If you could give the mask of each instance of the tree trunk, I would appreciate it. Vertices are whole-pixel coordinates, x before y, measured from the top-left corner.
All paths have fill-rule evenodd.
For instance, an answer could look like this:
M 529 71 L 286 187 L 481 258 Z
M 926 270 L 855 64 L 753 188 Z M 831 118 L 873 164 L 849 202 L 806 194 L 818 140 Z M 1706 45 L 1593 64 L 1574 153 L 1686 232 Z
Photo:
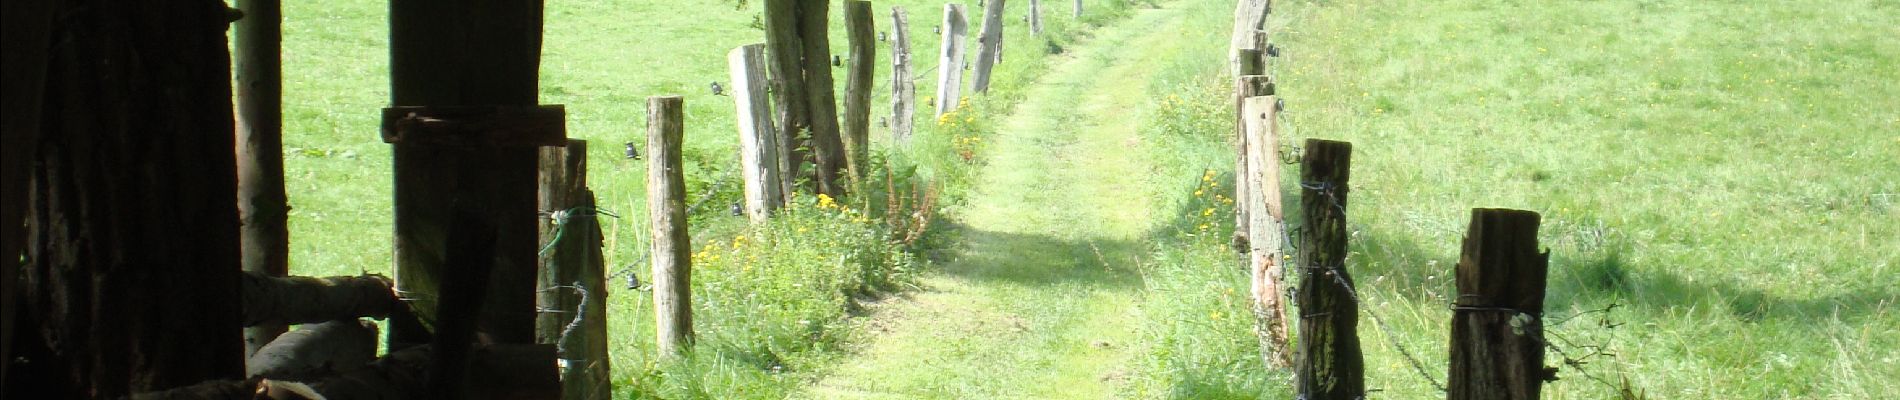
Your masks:
M 986 93 L 990 83 L 990 79 L 995 65 L 1000 62 L 1003 42 L 1003 16 L 1005 0 L 989 0 L 985 6 L 984 22 L 979 37 L 979 49 L 972 78 L 972 91 L 976 93 Z
M 394 142 L 396 285 L 410 302 L 423 326 L 394 323 L 388 328 L 392 350 L 428 341 L 435 326 L 440 324 L 441 283 L 463 272 L 445 261 L 456 255 L 443 253 L 452 236 L 464 233 L 451 231 L 455 209 L 465 209 L 477 218 L 475 225 L 487 227 L 496 238 L 492 273 L 479 320 L 472 322 L 498 343 L 533 343 L 536 238 L 535 201 L 536 141 L 488 132 L 466 132 L 480 137 L 472 147 L 404 140 Z M 537 104 L 539 59 L 542 37 L 542 0 L 508 0 L 465 3 L 445 0 L 394 0 L 390 3 L 391 91 L 394 106 L 499 106 L 530 107 Z
M 228 18 L 223 1 L 178 2 L 66 3 L 57 10 L 59 24 L 48 43 L 52 44 L 45 90 L 45 120 L 39 131 L 28 194 L 27 245 L 23 290 L 20 298 L 34 332 L 27 332 L 38 356 L 16 371 L 32 370 L 47 379 L 10 381 L 5 390 L 35 398 L 108 398 L 242 376 L 243 362 L 239 291 L 239 250 L 229 54 L 224 34 Z M 8 130 L 20 128 L 11 116 L 14 97 L 32 84 L 15 84 L 15 63 L 30 61 L 7 56 Z M 8 2 L 8 49 L 18 40 L 13 35 L 16 6 Z
M 908 28 L 907 13 L 902 6 L 892 6 L 892 15 L 892 113 L 889 123 L 893 142 L 899 144 L 908 143 L 914 124 L 915 102 L 915 85 L 912 75 L 912 66 Z
M 1346 213 L 1351 148 L 1350 143 L 1310 139 L 1305 144 L 1301 175 L 1302 244 L 1298 246 L 1302 286 L 1297 296 L 1301 316 L 1299 353 L 1296 368 L 1296 393 L 1308 400 L 1355 400 L 1365 398 L 1364 365 L 1356 330 L 1358 307 L 1352 279 L 1346 268 L 1348 231 Z
M 0 90 L 4 97 L 0 99 L 0 259 L 17 260 L 22 254 L 25 241 L 24 221 L 26 208 L 27 169 L 35 155 L 34 146 L 27 144 L 40 133 L 41 103 L 45 100 L 46 72 L 53 0 L 9 0 L 0 5 L 0 18 L 4 18 L 4 41 L 0 45 L 5 61 Z M 0 387 L 5 387 L 9 374 L 15 330 L 25 331 L 15 321 L 16 298 L 19 262 L 0 262 Z
M 275 276 L 287 276 L 288 237 L 287 214 L 289 209 L 285 192 L 282 135 L 281 86 L 281 16 L 279 0 L 235 0 L 235 7 L 245 15 L 234 24 L 233 45 L 235 52 L 232 58 L 235 76 L 238 186 L 238 198 L 243 270 Z M 246 328 L 244 336 L 248 356 L 286 330 L 284 325 L 260 325 Z
M 790 168 L 780 170 L 785 182 L 795 182 L 803 173 L 804 164 L 810 161 L 808 152 L 802 149 L 808 146 L 810 130 L 810 108 L 807 103 L 803 42 L 799 30 L 799 0 L 766 0 L 764 14 L 767 47 L 769 52 L 772 94 L 775 105 L 775 122 L 779 136 L 777 143 L 786 149 L 781 153 L 787 155 L 786 165 Z
M 940 119 L 947 113 L 957 110 L 961 100 L 960 95 L 964 65 L 965 39 L 967 28 L 965 13 L 962 4 L 944 4 L 944 14 L 941 29 L 941 45 L 939 58 L 937 86 L 937 95 L 935 99 L 935 116 Z
M 811 145 L 814 155 L 814 191 L 839 198 L 846 192 L 840 179 L 846 165 L 846 155 L 840 134 L 835 85 L 831 70 L 831 57 L 828 33 L 829 0 L 805 0 L 800 2 L 798 17 L 799 30 L 804 60 L 803 66 L 807 85 L 806 91 L 811 131 Z
M 651 228 L 652 291 L 656 314 L 656 328 L 659 353 L 664 357 L 678 356 L 689 348 L 693 340 L 690 284 L 692 247 L 688 233 L 681 159 L 682 131 L 681 97 L 652 97 L 648 105 L 648 203 Z
M 845 0 L 844 11 L 849 48 L 847 84 L 843 124 L 843 147 L 846 152 L 846 164 L 849 178 L 854 185 L 859 184 L 867 172 L 868 160 L 871 92 L 874 88 L 875 54 L 876 42 L 874 36 L 875 28 L 873 20 L 871 3 L 867 0 Z

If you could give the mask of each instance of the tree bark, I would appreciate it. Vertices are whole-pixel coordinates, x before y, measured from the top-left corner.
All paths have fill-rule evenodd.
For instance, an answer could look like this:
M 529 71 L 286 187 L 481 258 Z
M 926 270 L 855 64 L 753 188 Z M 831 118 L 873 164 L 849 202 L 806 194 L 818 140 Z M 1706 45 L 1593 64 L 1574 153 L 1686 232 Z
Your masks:
M 1447 398 L 1457 400 L 1533 400 L 1541 397 L 1541 384 L 1552 376 L 1542 364 L 1547 345 L 1543 337 L 1543 315 L 1548 269 L 1548 252 L 1539 252 L 1537 237 L 1540 215 L 1529 211 L 1498 209 L 1474 209 L 1456 273 L 1458 295 L 1452 320 Z
M 410 299 L 421 326 L 392 322 L 389 334 L 392 350 L 426 342 L 442 322 L 439 311 L 444 281 L 455 278 L 465 267 L 447 264 L 450 237 L 466 233 L 451 231 L 455 209 L 465 209 L 495 236 L 492 277 L 483 280 L 490 285 L 481 297 L 487 299 L 476 325 L 498 343 L 533 343 L 535 260 L 537 232 L 535 216 L 535 177 L 538 142 L 499 136 L 482 136 L 473 147 L 405 140 L 394 142 L 396 269 L 397 290 Z M 466 3 L 446 0 L 394 0 L 390 3 L 391 91 L 394 106 L 492 106 L 531 107 L 537 103 L 539 58 L 542 38 L 542 0 L 505 0 Z
M 41 104 L 45 99 L 46 72 L 53 0 L 10 0 L 0 4 L 0 18 L 4 18 L 4 42 L 0 42 L 0 53 L 5 60 L 0 90 L 4 97 L 0 99 L 0 259 L 17 260 L 22 254 L 25 242 L 24 220 L 26 208 L 28 167 L 36 152 L 30 141 L 40 133 Z M 6 386 L 13 357 L 12 347 L 16 331 L 24 331 L 16 321 L 17 287 L 19 262 L 0 262 L 0 386 Z
M 750 44 L 733 49 L 728 56 L 732 87 L 730 94 L 735 103 L 744 185 L 746 212 L 753 223 L 764 222 L 785 203 L 787 194 L 792 190 L 791 183 L 782 174 L 788 167 L 786 163 L 789 156 L 778 142 L 780 137 L 772 119 L 770 102 L 767 96 L 764 52 L 765 46 L 761 44 Z
M 901 144 L 908 143 L 914 125 L 915 103 L 915 85 L 912 75 L 912 66 L 906 9 L 900 6 L 892 6 L 892 13 L 892 114 L 890 118 L 890 126 L 893 143 Z
M 1351 143 L 1308 139 L 1304 148 L 1301 177 L 1302 242 L 1299 248 L 1303 284 L 1297 296 L 1301 316 L 1300 339 L 1296 369 L 1296 393 L 1308 400 L 1353 400 L 1365 398 L 1364 364 L 1357 334 L 1358 306 L 1352 279 L 1346 268 L 1348 230 L 1345 212 L 1347 204 Z
M 690 284 L 692 247 L 688 231 L 681 155 L 682 135 L 682 102 L 680 97 L 652 97 L 648 105 L 648 202 L 651 231 L 652 288 L 656 315 L 656 328 L 659 353 L 664 357 L 678 356 L 689 348 L 693 340 Z
M 281 13 L 279 0 L 235 0 L 235 7 L 245 15 L 234 24 L 233 35 L 237 142 L 238 198 L 243 270 L 275 276 L 288 275 L 288 237 L 287 214 L 289 210 L 285 191 L 282 138 L 281 83 Z M 246 328 L 244 335 L 247 357 L 286 330 L 284 325 L 260 325 Z
M 10 382 L 7 389 L 53 398 L 113 397 L 241 376 L 243 365 L 239 287 L 239 247 L 233 147 L 230 58 L 224 32 L 228 20 L 224 2 L 202 0 L 164 3 L 62 4 L 51 43 L 45 90 L 44 124 L 40 126 L 28 195 L 26 270 L 19 298 L 37 331 L 30 333 L 45 358 L 28 361 L 50 379 Z
M 965 38 L 967 27 L 964 9 L 961 4 L 950 3 L 944 5 L 938 69 L 937 94 L 935 101 L 935 117 L 941 119 L 945 114 L 957 110 L 961 100 L 960 94 L 964 67 Z
M 876 56 L 875 26 L 873 20 L 871 3 L 867 0 L 845 0 L 844 11 L 849 48 L 847 84 L 843 124 L 843 147 L 846 152 L 846 165 L 849 178 L 854 185 L 859 184 L 867 172 L 868 162 L 871 93 L 874 88 L 874 76 Z
M 1005 0 L 988 0 L 985 6 L 984 22 L 979 37 L 979 49 L 972 77 L 972 91 L 976 93 L 986 93 L 989 87 L 991 75 L 996 64 L 1000 62 L 1003 42 L 1003 13 L 1005 9 Z
M 831 70 L 831 56 L 828 35 L 829 0 L 804 0 L 800 2 L 798 19 L 807 87 L 807 105 L 810 109 L 811 145 L 814 157 L 814 190 L 818 193 L 830 195 L 835 198 L 840 197 L 846 192 L 840 178 L 846 166 L 846 155 L 841 136 L 837 109 L 836 90 Z
M 241 278 L 243 320 L 244 326 L 304 324 L 363 317 L 382 319 L 408 307 L 396 295 L 388 279 L 378 275 L 326 277 L 274 277 L 262 273 L 245 271 Z

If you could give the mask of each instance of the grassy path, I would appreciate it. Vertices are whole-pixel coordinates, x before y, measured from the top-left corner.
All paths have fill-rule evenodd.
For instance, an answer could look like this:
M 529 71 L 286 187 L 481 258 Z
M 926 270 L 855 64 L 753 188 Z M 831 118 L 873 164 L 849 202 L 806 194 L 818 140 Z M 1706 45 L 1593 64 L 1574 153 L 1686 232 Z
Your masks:
M 965 241 L 956 258 L 923 279 L 924 291 L 876 305 L 865 323 L 871 341 L 806 393 L 813 398 L 1111 398 L 1126 379 L 1141 287 L 1133 262 L 1144 247 L 1140 237 L 1152 226 L 1147 179 L 1152 170 L 1143 158 L 1134 111 L 1148 80 L 1140 49 L 1154 48 L 1166 35 L 1147 35 L 1180 20 L 1176 10 L 1142 10 L 1057 62 L 992 138 L 980 184 L 959 216 Z

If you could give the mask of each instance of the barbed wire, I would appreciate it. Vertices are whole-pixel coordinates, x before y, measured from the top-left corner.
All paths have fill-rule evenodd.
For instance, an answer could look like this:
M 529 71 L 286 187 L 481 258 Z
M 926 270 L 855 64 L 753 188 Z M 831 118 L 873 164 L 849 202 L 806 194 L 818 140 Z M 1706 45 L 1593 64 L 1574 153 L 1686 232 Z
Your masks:
M 651 256 L 651 248 L 648 246 L 635 261 L 624 266 L 606 277 L 607 282 L 627 278 L 627 288 L 638 290 L 643 288 L 634 272 L 638 266 L 645 264 Z M 689 205 L 685 213 L 689 217 L 694 214 L 726 185 L 740 174 L 733 172 L 726 175 L 712 185 L 697 198 L 694 203 Z M 693 242 L 697 242 L 705 237 L 701 236 L 690 237 Z M 645 221 L 650 225 L 651 221 Z

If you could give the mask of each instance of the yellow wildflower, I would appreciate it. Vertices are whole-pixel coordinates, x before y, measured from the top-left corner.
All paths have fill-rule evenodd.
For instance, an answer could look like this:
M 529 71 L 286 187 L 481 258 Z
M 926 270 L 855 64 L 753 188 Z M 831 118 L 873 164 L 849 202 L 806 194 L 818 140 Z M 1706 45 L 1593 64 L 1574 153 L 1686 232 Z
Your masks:
M 1210 208 L 1205 209 L 1202 214 L 1204 216 L 1211 216 L 1211 215 L 1215 210 L 1216 209 L 1210 207 Z

